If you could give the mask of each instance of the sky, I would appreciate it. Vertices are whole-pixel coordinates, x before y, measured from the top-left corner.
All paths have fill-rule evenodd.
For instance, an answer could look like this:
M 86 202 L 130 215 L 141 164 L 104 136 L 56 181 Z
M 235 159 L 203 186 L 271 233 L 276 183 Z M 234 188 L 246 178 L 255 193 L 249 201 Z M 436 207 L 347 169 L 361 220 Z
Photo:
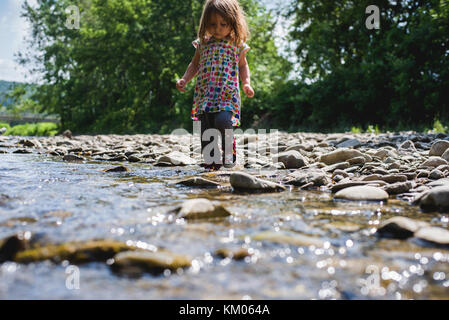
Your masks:
M 24 82 L 29 82 L 30 76 L 26 77 L 28 73 L 26 69 L 19 65 L 16 61 L 14 54 L 26 48 L 23 38 L 29 34 L 30 28 L 25 19 L 20 17 L 21 7 L 25 0 L 0 0 L 0 80 Z M 32 0 L 28 2 L 34 4 L 36 0 Z
M 34 82 L 27 69 L 17 63 L 15 56 L 17 52 L 26 50 L 26 46 L 24 38 L 30 35 L 30 27 L 25 18 L 20 17 L 21 7 L 25 0 L 0 0 L 0 80 L 23 82 Z M 263 3 L 267 4 L 268 7 L 275 7 L 275 3 L 289 1 L 287 0 L 259 0 Z M 37 0 L 27 0 L 31 5 L 35 5 Z M 283 34 L 281 29 L 278 33 Z

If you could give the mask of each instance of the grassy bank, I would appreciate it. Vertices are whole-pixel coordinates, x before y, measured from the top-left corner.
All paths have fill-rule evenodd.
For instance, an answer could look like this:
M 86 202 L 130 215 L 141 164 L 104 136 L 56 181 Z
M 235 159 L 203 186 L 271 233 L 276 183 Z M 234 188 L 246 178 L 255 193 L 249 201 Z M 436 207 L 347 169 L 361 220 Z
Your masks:
M 21 136 L 53 136 L 57 134 L 60 130 L 59 125 L 54 123 L 48 122 L 44 122 L 40 123 L 34 123 L 30 124 L 30 123 L 20 125 L 16 125 L 12 127 L 6 123 L 0 123 L 0 129 L 4 127 L 7 129 L 4 135 Z

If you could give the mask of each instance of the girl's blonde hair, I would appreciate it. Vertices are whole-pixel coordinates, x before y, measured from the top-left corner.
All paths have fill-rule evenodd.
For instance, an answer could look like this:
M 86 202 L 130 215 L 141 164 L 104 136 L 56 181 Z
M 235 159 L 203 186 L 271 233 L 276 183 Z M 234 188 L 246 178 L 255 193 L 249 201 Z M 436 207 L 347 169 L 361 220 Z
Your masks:
M 198 32 L 198 37 L 201 43 L 204 44 L 206 40 L 207 27 L 210 25 L 211 18 L 214 13 L 219 14 L 231 27 L 231 38 L 237 47 L 246 42 L 250 34 L 245 14 L 237 0 L 207 0 L 204 7 Z

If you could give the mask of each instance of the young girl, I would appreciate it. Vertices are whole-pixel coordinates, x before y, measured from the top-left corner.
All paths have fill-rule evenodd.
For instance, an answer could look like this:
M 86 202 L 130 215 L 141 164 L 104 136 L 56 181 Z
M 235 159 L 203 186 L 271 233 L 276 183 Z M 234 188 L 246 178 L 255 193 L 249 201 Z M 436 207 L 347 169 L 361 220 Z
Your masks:
M 246 95 L 251 98 L 255 95 L 250 83 L 250 72 L 246 58 L 246 54 L 250 48 L 246 43 L 249 33 L 245 15 L 237 0 L 207 0 L 204 7 L 198 32 L 198 39 L 192 42 L 196 52 L 182 79 L 177 81 L 177 89 L 185 93 L 185 86 L 194 76 L 198 75 L 195 89 L 193 106 L 191 116 L 194 121 L 201 121 L 201 149 L 205 162 L 202 166 L 208 169 L 219 170 L 223 163 L 227 167 L 232 167 L 236 161 L 236 148 L 233 133 L 233 126 L 240 126 L 241 99 L 240 94 L 239 75 L 242 82 L 242 88 Z M 204 149 L 209 144 L 208 135 L 202 135 L 209 129 L 215 129 L 220 132 L 222 143 L 222 157 L 213 154 L 213 149 L 210 155 L 205 154 Z M 214 136 L 213 142 L 217 143 L 218 136 Z

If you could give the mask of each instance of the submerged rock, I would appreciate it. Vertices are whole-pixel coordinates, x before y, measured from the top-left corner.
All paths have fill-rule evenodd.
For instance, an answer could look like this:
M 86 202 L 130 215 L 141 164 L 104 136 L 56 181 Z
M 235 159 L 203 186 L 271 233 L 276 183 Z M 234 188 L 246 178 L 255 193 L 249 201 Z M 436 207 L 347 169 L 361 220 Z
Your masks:
M 449 230 L 437 227 L 426 227 L 420 229 L 415 233 L 415 237 L 422 240 L 435 244 L 440 245 L 449 246 Z
M 398 217 L 394 217 L 383 222 L 377 230 L 376 233 L 378 236 L 391 238 L 404 239 L 408 238 L 413 236 L 415 232 L 421 228 L 430 226 L 428 223 L 404 217 Z
M 69 162 L 81 162 L 85 160 L 84 158 L 74 155 L 70 154 L 63 156 L 63 160 Z
M 289 244 L 297 246 L 308 246 L 313 245 L 317 247 L 323 247 L 325 242 L 321 239 L 296 233 L 289 233 L 269 231 L 265 231 L 251 236 L 252 240 L 259 241 L 267 241 L 279 243 L 284 244 Z
M 223 218 L 227 217 L 231 215 L 231 213 L 221 205 L 216 205 L 209 200 L 200 198 L 198 199 L 193 199 L 185 201 L 180 208 L 175 209 L 178 213 L 179 216 L 185 219 L 200 219 Z
M 215 251 L 215 255 L 216 255 L 222 258 L 228 258 L 236 260 L 242 260 L 253 255 L 246 248 L 242 248 L 235 250 L 227 249 L 223 248 Z
M 340 199 L 358 201 L 387 201 L 389 196 L 388 193 L 380 188 L 368 186 L 356 186 L 347 188 L 341 190 L 335 194 L 334 199 Z
M 247 191 L 264 191 L 269 192 L 280 191 L 284 191 L 288 189 L 280 184 L 265 180 L 260 179 L 253 176 L 249 174 L 241 172 L 235 172 L 230 175 L 230 183 L 232 187 L 236 190 Z
M 105 169 L 104 172 L 127 172 L 130 170 L 127 167 L 123 166 L 119 166 L 117 167 L 112 168 L 108 169 Z
M 199 177 L 194 177 L 188 179 L 177 182 L 175 184 L 193 187 L 217 187 L 221 186 L 219 183 L 212 181 Z
M 55 245 L 48 245 L 34 248 L 18 252 L 15 257 L 14 261 L 21 263 L 28 263 L 47 260 L 58 263 L 67 259 L 70 263 L 78 264 L 96 261 L 105 261 L 111 258 L 116 254 L 123 251 L 135 250 L 136 248 L 132 247 L 120 242 L 104 240 L 97 240 L 81 243 L 66 243 Z
M 158 251 L 154 252 L 146 251 L 125 251 L 127 252 L 122 252 L 114 256 L 111 267 L 114 272 L 118 272 L 132 274 L 138 274 L 146 272 L 154 274 L 159 274 L 167 270 L 175 271 L 181 268 L 187 268 L 191 266 L 192 259 L 189 257 L 184 255 L 172 253 L 168 251 Z

